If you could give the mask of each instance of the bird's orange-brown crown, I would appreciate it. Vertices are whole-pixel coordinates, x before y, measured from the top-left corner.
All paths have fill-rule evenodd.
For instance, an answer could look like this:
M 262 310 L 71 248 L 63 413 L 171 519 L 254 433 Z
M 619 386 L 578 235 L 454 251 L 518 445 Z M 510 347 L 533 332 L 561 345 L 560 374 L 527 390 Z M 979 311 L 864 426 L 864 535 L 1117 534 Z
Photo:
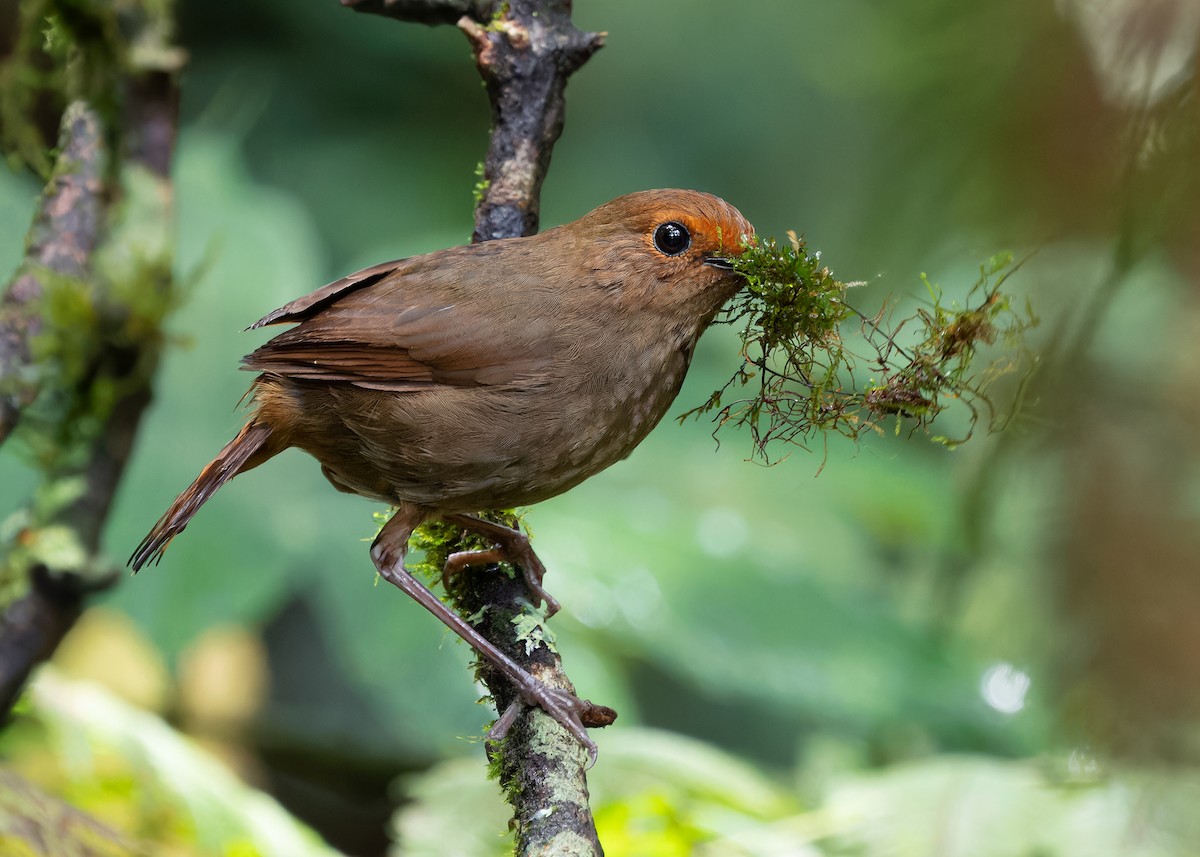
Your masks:
M 631 193 L 617 198 L 597 208 L 584 218 L 599 223 L 616 225 L 640 235 L 650 249 L 661 249 L 655 247 L 655 230 L 665 223 L 678 223 L 686 228 L 689 238 L 687 251 L 695 255 L 735 255 L 741 252 L 743 238 L 754 234 L 754 228 L 737 209 L 719 197 L 701 191 L 673 189 L 658 189 Z

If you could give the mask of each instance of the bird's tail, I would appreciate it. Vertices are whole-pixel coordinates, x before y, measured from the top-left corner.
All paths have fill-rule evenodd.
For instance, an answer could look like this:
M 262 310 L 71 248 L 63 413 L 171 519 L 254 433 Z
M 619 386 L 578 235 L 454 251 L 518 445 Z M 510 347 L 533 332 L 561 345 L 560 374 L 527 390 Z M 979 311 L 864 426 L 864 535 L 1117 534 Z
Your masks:
M 225 483 L 239 473 L 261 463 L 278 451 L 271 442 L 272 430 L 269 425 L 253 420 L 244 426 L 237 436 L 224 447 L 212 462 L 206 466 L 195 480 L 174 502 L 134 551 L 129 562 L 135 572 L 150 562 L 157 563 L 173 538 L 182 531 L 201 506 Z

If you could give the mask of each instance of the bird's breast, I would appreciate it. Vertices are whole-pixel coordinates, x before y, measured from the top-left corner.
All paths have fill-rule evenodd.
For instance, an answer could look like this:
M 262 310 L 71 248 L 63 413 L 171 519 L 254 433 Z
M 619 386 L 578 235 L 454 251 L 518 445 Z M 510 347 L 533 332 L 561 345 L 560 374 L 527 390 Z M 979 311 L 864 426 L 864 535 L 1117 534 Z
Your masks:
M 570 442 L 564 445 L 568 452 L 563 463 L 566 467 L 584 474 L 582 478 L 628 456 L 661 419 L 678 393 L 687 370 L 690 351 L 678 345 L 655 343 L 650 347 L 625 353 L 579 379 L 579 392 L 575 400 L 581 407 L 564 428 L 570 435 Z
M 661 419 L 681 387 L 688 363 L 690 338 L 679 336 L 635 349 L 627 338 L 596 342 L 588 351 L 560 361 L 538 382 L 499 386 L 435 386 L 426 391 L 383 393 L 341 385 L 304 386 L 319 397 L 297 406 L 313 423 L 297 435 L 294 443 L 317 457 L 334 483 L 345 490 L 386 500 L 413 502 L 448 513 L 529 505 L 561 493 L 629 455 Z M 327 443 L 330 437 L 344 438 L 335 448 Z

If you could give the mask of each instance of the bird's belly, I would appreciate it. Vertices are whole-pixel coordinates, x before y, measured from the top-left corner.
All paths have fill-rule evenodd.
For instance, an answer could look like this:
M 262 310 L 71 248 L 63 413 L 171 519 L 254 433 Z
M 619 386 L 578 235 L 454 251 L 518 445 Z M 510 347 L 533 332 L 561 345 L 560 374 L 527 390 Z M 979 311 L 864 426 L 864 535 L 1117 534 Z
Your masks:
M 662 417 L 679 389 L 686 366 L 672 367 L 649 385 L 636 386 L 604 378 L 585 383 L 571 395 L 549 395 L 546 389 L 512 390 L 443 387 L 420 393 L 395 393 L 381 404 L 380 394 L 347 387 L 330 390 L 332 401 L 320 411 L 339 418 L 340 426 L 327 426 L 295 441 L 320 461 L 328 478 L 339 489 L 388 502 L 410 502 L 448 513 L 530 505 L 560 494 L 628 455 Z M 321 441 L 334 435 L 344 438 L 333 451 Z

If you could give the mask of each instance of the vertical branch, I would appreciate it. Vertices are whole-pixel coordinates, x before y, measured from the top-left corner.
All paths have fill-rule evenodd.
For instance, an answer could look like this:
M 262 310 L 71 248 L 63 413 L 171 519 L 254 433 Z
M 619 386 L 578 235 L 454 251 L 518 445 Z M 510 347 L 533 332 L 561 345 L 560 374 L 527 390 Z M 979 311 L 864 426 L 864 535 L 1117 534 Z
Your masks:
M 541 186 L 548 169 L 553 147 L 562 132 L 565 109 L 564 93 L 568 78 L 604 45 L 605 34 L 579 31 L 570 20 L 572 0 L 341 0 L 342 4 L 355 11 L 426 24 L 456 23 L 469 39 L 491 103 L 492 126 L 483 175 L 485 187 L 475 213 L 474 242 L 533 234 L 538 230 Z
M 585 766 L 589 756 L 574 737 L 544 711 L 524 707 L 509 682 L 481 658 L 477 660 L 480 677 L 488 687 L 498 712 L 521 712 L 508 731 L 501 747 L 490 748 L 491 758 L 506 798 L 514 808 L 517 855 L 603 855 L 590 808 Z M 530 648 L 518 635 L 516 622 L 529 614 L 529 593 L 520 574 L 511 578 L 494 567 L 466 569 L 450 593 L 456 608 L 501 649 L 542 683 L 575 693 L 557 651 L 542 643 Z M 607 725 L 607 721 L 590 725 Z
M 571 0 L 493 0 L 341 0 L 352 9 L 426 24 L 456 22 L 469 39 L 492 107 L 492 128 L 484 166 L 484 188 L 475 213 L 474 242 L 532 234 L 538 230 L 540 192 L 554 145 L 563 130 L 566 79 L 603 45 L 604 34 L 580 32 L 570 21 Z M 516 854 L 602 855 L 589 805 L 585 771 L 587 755 L 570 734 L 540 709 L 525 709 L 512 725 L 496 760 L 502 787 L 514 810 L 517 833 Z M 513 621 L 527 612 L 531 597 L 522 580 L 500 575 L 495 567 L 465 571 L 451 595 L 455 607 L 493 642 L 544 684 L 573 690 L 557 653 L 543 644 L 528 648 Z M 515 699 L 510 684 L 483 661 L 478 670 L 502 714 Z
M 552 150 L 563 129 L 565 106 L 564 92 L 568 76 L 584 64 L 603 44 L 603 34 L 581 32 L 571 24 L 569 0 L 518 0 L 502 4 L 503 12 L 485 26 L 466 16 L 457 23 L 470 40 L 492 107 L 492 127 L 483 176 L 486 186 L 475 212 L 474 241 L 533 234 L 538 230 L 541 186 L 550 162 Z

